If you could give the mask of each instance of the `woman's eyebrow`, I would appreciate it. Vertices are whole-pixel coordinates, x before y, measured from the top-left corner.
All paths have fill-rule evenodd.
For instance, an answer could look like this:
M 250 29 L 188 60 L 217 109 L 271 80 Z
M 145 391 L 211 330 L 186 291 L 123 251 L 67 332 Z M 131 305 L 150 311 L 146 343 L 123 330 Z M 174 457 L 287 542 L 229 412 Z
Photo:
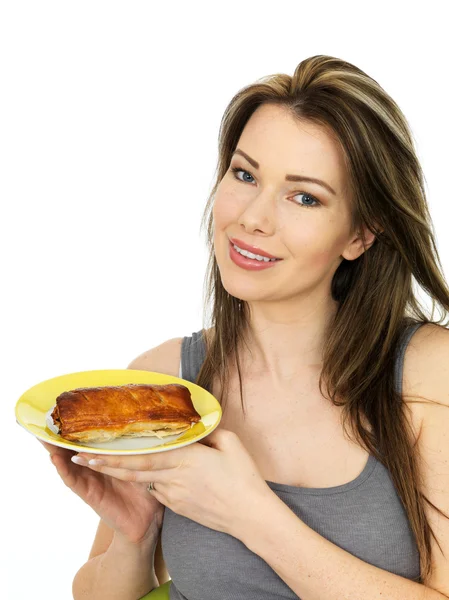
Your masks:
M 334 195 L 337 195 L 333 188 L 329 184 L 319 179 L 305 176 L 287 174 L 285 177 L 285 181 L 301 181 L 313 183 L 320 185 L 329 191 Z M 232 154 L 239 154 L 243 156 L 255 169 L 259 169 L 259 163 L 252 158 L 250 156 L 240 149 L 236 149 Z

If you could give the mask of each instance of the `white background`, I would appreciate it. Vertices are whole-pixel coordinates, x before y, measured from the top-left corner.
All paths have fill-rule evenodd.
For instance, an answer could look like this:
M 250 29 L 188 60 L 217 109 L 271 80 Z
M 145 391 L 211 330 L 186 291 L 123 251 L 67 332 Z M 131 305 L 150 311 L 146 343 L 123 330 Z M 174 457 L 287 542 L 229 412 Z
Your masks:
M 352 62 L 376 79 L 401 107 L 413 130 L 427 183 L 428 198 L 444 270 L 449 267 L 448 204 L 447 33 L 441 13 L 444 1 L 419 4 L 418 12 L 409 2 L 337 3 L 274 2 L 266 4 L 251 2 L 202 3 L 80 0 L 76 1 L 3 1 L 0 10 L 1 308 L 2 422 L 1 517 L 0 598 L 7 600 L 29 599 L 70 600 L 73 575 L 87 558 L 99 517 L 61 482 L 42 445 L 15 423 L 14 406 L 21 394 L 36 383 L 66 373 L 85 370 L 124 368 L 140 353 L 172 337 L 188 335 L 202 327 L 203 282 L 206 263 L 205 234 L 200 233 L 200 220 L 215 173 L 219 121 L 226 106 L 238 89 L 262 76 L 278 72 L 292 74 L 299 61 L 316 54 L 328 54 Z

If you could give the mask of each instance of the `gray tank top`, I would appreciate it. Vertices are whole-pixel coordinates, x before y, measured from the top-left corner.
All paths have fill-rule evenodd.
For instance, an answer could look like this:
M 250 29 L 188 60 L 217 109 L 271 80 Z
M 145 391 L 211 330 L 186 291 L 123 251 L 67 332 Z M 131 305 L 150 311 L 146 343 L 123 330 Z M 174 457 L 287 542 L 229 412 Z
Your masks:
M 305 488 L 266 481 L 270 488 L 301 520 L 325 538 L 364 561 L 385 570 L 409 579 L 418 579 L 420 574 L 419 553 L 403 506 L 396 492 L 388 470 L 370 454 L 364 470 L 352 481 L 338 486 L 323 488 Z M 171 580 L 169 600 L 290 600 L 299 598 L 266 562 L 233 536 L 213 530 L 177 514 L 165 507 L 161 536 L 163 554 Z M 180 376 L 194 383 L 206 354 L 201 330 L 183 339 Z M 413 334 L 421 324 L 411 326 L 406 332 L 400 346 L 395 367 L 395 380 L 398 391 L 402 394 L 402 377 L 405 349 Z

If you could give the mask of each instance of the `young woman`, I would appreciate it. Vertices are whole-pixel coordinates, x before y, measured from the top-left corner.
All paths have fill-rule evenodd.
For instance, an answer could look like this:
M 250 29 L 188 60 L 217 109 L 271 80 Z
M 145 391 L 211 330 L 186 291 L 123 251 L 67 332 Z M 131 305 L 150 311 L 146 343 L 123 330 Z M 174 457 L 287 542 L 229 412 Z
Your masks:
M 217 430 L 200 442 L 168 452 L 142 456 L 95 456 L 46 446 L 63 481 L 102 517 L 89 561 L 78 570 L 73 586 L 75 599 L 136 600 L 163 582 L 171 576 L 170 600 L 290 599 L 315 600 L 412 600 L 449 598 L 449 333 L 443 320 L 449 308 L 449 290 L 442 273 L 425 196 L 423 177 L 407 122 L 396 104 L 375 80 L 350 63 L 321 54 L 300 62 L 292 76 L 278 73 L 241 89 L 227 107 L 220 129 L 217 179 L 205 211 L 210 252 L 206 286 L 212 308 L 209 326 L 188 336 L 172 339 L 133 360 L 129 367 L 180 375 L 210 390 L 223 404 L 223 418 Z M 441 320 L 428 316 L 416 297 L 416 282 L 442 307 Z

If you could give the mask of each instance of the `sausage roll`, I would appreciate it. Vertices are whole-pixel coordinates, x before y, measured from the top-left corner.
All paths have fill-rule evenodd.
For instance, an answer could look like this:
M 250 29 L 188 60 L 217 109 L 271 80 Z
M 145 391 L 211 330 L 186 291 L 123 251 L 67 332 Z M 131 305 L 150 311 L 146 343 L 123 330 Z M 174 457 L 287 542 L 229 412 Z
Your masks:
M 86 443 L 93 442 L 105 442 L 121 436 L 133 437 L 154 436 L 161 438 L 185 431 L 201 420 L 201 416 L 195 409 L 192 402 L 190 391 L 187 387 L 179 384 L 154 385 L 148 384 L 125 384 L 127 385 L 79 388 L 64 392 L 56 398 L 56 404 L 51 415 L 54 425 L 58 428 L 60 436 L 70 441 Z

